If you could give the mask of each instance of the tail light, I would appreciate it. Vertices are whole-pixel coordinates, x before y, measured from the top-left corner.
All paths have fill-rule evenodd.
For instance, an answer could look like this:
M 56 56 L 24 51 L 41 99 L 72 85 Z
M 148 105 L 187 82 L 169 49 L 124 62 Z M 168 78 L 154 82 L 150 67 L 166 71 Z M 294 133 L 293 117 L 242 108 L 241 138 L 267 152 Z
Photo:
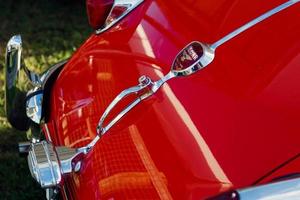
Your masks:
M 86 0 L 87 11 L 89 22 L 92 28 L 97 29 L 101 28 L 105 23 L 106 19 L 110 12 L 114 3 L 114 0 Z
M 108 29 L 118 22 L 135 8 L 143 2 L 145 0 L 86 0 L 87 10 L 89 22 L 92 27 L 96 30 L 96 33 L 100 33 Z

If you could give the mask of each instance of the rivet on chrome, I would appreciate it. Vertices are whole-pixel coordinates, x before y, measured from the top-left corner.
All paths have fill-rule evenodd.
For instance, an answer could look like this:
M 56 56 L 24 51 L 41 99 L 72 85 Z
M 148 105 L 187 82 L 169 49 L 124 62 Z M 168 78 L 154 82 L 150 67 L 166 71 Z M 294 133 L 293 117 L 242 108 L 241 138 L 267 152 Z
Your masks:
M 81 168 L 81 161 L 78 161 L 75 165 L 74 170 L 75 172 L 79 172 Z

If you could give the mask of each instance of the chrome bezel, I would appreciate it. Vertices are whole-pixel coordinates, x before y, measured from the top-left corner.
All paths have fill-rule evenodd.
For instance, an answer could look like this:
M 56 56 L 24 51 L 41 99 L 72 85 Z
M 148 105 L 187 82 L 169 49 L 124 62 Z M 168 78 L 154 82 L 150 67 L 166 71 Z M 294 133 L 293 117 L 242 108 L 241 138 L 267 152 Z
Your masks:
M 143 2 L 145 1 L 143 0 L 115 0 L 111 10 L 110 11 L 110 12 L 106 19 L 104 26 L 101 28 L 96 30 L 95 33 L 98 34 L 102 33 L 113 27 L 113 26 L 121 20 L 137 7 Z M 114 20 L 110 22 L 108 20 L 112 14 L 113 10 L 117 7 L 122 7 L 122 6 L 127 8 L 119 17 Z
M 183 50 L 189 47 L 189 46 L 193 46 L 193 44 L 201 45 L 203 53 L 197 62 L 196 62 L 187 68 L 182 70 L 174 71 L 172 68 L 172 70 L 172 71 L 175 75 L 176 76 L 187 76 L 192 74 L 204 68 L 210 64 L 213 60 L 215 56 L 215 53 L 213 49 L 208 45 L 197 41 L 193 41 L 184 47 Z M 176 59 L 175 58 L 172 64 L 172 67 L 173 68 L 174 67 Z M 176 58 L 179 57 L 182 51 L 181 51 L 177 54 Z

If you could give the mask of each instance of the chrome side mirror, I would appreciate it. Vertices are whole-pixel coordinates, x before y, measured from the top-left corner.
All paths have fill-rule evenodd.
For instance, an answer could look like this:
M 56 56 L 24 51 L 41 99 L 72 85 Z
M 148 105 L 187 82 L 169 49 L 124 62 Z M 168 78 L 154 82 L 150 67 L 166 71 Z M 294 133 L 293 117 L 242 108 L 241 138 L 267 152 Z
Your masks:
M 23 131 L 28 130 L 30 123 L 29 119 L 26 115 L 26 92 L 22 91 L 21 84 L 19 81 L 20 72 L 21 68 L 23 68 L 27 77 L 33 86 L 40 87 L 41 83 L 39 75 L 38 75 L 24 67 L 21 66 L 22 41 L 21 36 L 19 35 L 14 35 L 9 41 L 6 48 L 6 62 L 4 72 L 5 70 L 5 110 L 8 120 L 12 126 L 19 130 Z
M 11 125 L 17 129 L 23 131 L 28 130 L 29 126 L 29 120 L 26 115 L 25 103 L 26 93 L 21 90 L 19 82 L 19 74 L 21 67 L 21 58 L 22 44 L 21 37 L 18 35 L 12 37 L 9 41 L 7 45 L 6 52 L 6 62 L 4 71 L 5 75 L 5 110 L 7 118 Z

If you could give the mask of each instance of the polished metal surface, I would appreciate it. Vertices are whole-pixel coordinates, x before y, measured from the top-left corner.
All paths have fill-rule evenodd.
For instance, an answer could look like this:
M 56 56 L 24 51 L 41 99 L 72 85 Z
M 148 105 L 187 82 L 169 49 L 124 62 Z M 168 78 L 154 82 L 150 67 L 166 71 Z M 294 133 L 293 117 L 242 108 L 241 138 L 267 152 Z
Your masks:
M 140 81 L 139 85 L 129 88 L 121 92 L 113 101 L 108 107 L 103 114 L 98 124 L 97 131 L 98 134 L 102 135 L 108 131 L 114 124 L 132 108 L 136 105 L 142 100 L 146 98 L 146 97 L 150 95 L 146 88 L 152 84 L 153 84 L 151 80 L 147 77 L 144 78 L 148 80 L 147 81 L 143 80 Z M 108 125 L 104 127 L 103 125 L 104 121 L 108 115 L 117 104 L 123 99 L 130 94 L 137 94 L 138 98 L 131 104 L 126 108 L 125 107 L 124 111 L 117 115 Z M 145 89 L 145 93 L 141 91 Z
M 42 74 L 41 76 L 35 75 L 39 77 L 37 82 L 36 83 L 34 88 L 27 93 L 26 102 L 26 113 L 28 117 L 29 118 L 34 122 L 37 124 L 41 124 L 43 117 L 43 104 L 44 90 L 46 86 L 47 82 L 51 76 L 52 75 L 67 62 L 67 60 L 63 60 L 65 61 L 60 62 L 53 66 Z
M 23 131 L 28 130 L 30 123 L 29 119 L 38 124 L 40 124 L 42 119 L 42 111 L 43 89 L 49 78 L 57 69 L 64 65 L 68 61 L 63 61 L 55 65 L 45 72 L 41 76 L 31 71 L 23 65 L 22 67 L 21 62 L 22 40 L 20 35 L 14 35 L 9 41 L 6 48 L 5 80 L 5 109 L 8 120 L 12 126 L 16 128 Z M 35 88 L 27 92 L 23 91 L 22 85 L 19 81 L 19 76 L 22 68 L 23 69 L 27 78 L 34 87 Z
M 134 9 L 141 4 L 144 0 L 115 0 L 112 8 L 106 20 L 103 28 L 96 30 L 96 34 L 99 34 L 107 30 L 113 26 L 122 19 Z M 121 10 L 121 14 L 120 12 Z
M 21 68 L 21 62 L 22 42 L 20 35 L 16 35 L 11 38 L 8 43 L 6 49 L 6 64 L 5 68 L 6 82 L 6 113 L 8 114 L 12 112 L 13 112 L 13 105 L 10 104 L 13 99 L 15 99 L 16 94 L 15 93 L 20 91 L 15 91 L 19 88 L 17 88 L 19 72 Z
M 293 179 L 264 185 L 250 188 L 237 191 L 241 200 L 250 200 L 254 199 L 265 200 L 294 200 L 299 199 L 300 195 L 300 178 L 296 178 L 298 179 Z
M 42 119 L 42 110 L 43 94 L 43 90 L 40 88 L 36 88 L 35 91 L 30 91 L 27 97 L 26 106 L 26 113 L 29 118 L 34 122 L 38 124 L 40 124 Z
M 32 85 L 38 87 L 40 87 L 42 83 L 40 76 L 32 71 L 31 71 L 27 68 L 25 67 L 23 68 L 25 73 L 27 76 L 27 77 Z
M 58 192 L 59 194 L 58 189 L 54 188 L 47 188 L 46 191 L 46 199 L 49 200 L 54 200 L 59 199 L 58 196 Z
M 35 73 L 31 71 L 23 65 L 21 65 L 21 61 L 22 43 L 22 39 L 20 35 L 15 35 L 8 41 L 6 52 L 7 64 L 10 64 L 10 68 L 12 68 L 14 73 L 10 75 L 16 74 L 15 75 L 15 77 L 11 77 L 10 81 L 11 79 L 12 83 L 8 85 L 12 86 L 13 81 L 16 81 L 17 75 L 18 74 L 20 69 L 23 68 L 27 77 L 31 83 L 35 86 L 39 86 L 41 83 L 39 76 Z M 17 58 L 14 62 L 10 56 L 14 56 L 15 53 Z
M 28 153 L 30 149 L 31 143 L 27 141 L 28 142 L 22 142 L 18 143 L 18 147 L 20 155 L 21 154 L 27 154 Z
M 60 185 L 62 180 L 62 175 L 75 171 L 75 167 L 77 166 L 76 171 L 79 171 L 78 167 L 77 162 L 80 162 L 81 157 L 83 154 L 75 149 L 70 148 L 66 147 L 55 147 L 51 144 L 45 141 L 37 143 L 32 143 L 30 147 L 28 157 L 28 161 L 29 167 L 31 174 L 38 183 L 44 188 L 51 188 L 56 187 Z
M 124 90 L 118 95 L 114 99 L 104 112 L 99 121 L 97 128 L 97 135 L 92 141 L 92 142 L 85 147 L 79 149 L 79 151 L 86 153 L 97 143 L 100 138 L 127 113 L 131 110 L 143 100 L 151 96 L 166 82 L 171 79 L 176 77 L 187 76 L 192 74 L 205 67 L 210 63 L 211 63 L 214 57 L 214 52 L 206 45 L 199 42 L 192 42 L 183 49 L 176 57 L 171 68 L 170 72 L 160 80 L 153 82 L 150 77 L 144 76 L 139 77 L 139 84 Z M 104 125 L 105 120 L 118 103 L 119 103 L 125 98 L 130 95 L 137 95 L 136 99 L 127 106 L 120 112 L 105 126 Z M 179 68 L 175 66 L 175 63 L 183 65 Z M 183 66 L 186 63 L 183 61 L 188 61 L 188 65 Z
M 28 155 L 28 163 L 31 174 L 36 181 L 44 188 L 57 187 L 55 186 L 59 185 L 62 179 L 61 174 L 58 158 L 54 150 L 52 145 L 47 143 L 48 142 L 43 141 L 43 142 L 32 144 Z
M 23 131 L 29 129 L 29 121 L 25 113 L 25 98 L 26 94 L 23 90 L 19 82 L 19 78 L 21 66 L 21 62 L 22 42 L 20 35 L 16 35 L 11 38 L 8 43 L 6 49 L 6 61 L 4 70 L 5 74 L 5 110 L 7 118 L 11 125 L 17 129 Z
M 145 76 L 140 77 L 138 85 L 127 89 L 121 92 L 112 102 L 107 108 L 100 119 L 98 124 L 97 131 L 98 135 L 102 136 L 116 123 L 128 112 L 143 100 L 154 94 L 164 83 L 171 79 L 175 77 L 187 76 L 192 74 L 205 67 L 210 63 L 211 63 L 214 57 L 214 52 L 206 45 L 199 42 L 193 42 L 188 45 L 177 55 L 175 60 L 169 73 L 161 79 L 155 82 L 152 81 L 149 77 Z M 112 120 L 105 126 L 103 126 L 104 122 L 106 118 L 117 104 L 126 97 L 132 94 L 137 95 L 137 98 L 123 110 Z M 181 65 L 181 67 L 175 66 L 175 63 Z M 187 64 L 186 67 L 182 65 Z M 184 61 L 188 61 L 187 63 Z
M 64 174 L 71 173 L 72 171 L 78 171 L 81 169 L 79 168 L 78 170 L 78 164 L 76 163 L 80 163 L 80 161 L 83 155 L 84 154 L 76 149 L 75 149 L 67 147 L 55 147 L 55 150 L 56 152 L 61 165 L 61 172 Z M 76 167 L 76 170 L 75 169 Z
M 209 45 L 194 41 L 189 44 L 180 51 L 175 58 L 171 67 L 171 73 L 178 77 L 179 76 L 187 76 L 192 74 L 205 67 L 210 64 L 213 60 L 215 55 L 214 56 L 215 53 L 213 49 L 211 49 Z
M 152 81 L 150 77 L 146 76 L 141 76 L 139 79 L 139 84 L 124 90 L 118 95 L 114 99 L 104 112 L 99 121 L 97 128 L 97 135 L 92 141 L 92 142 L 85 147 L 79 149 L 79 151 L 86 153 L 96 144 L 101 137 L 125 115 L 143 100 L 151 96 L 158 91 L 161 86 L 169 80 L 176 77 L 188 76 L 193 74 L 199 70 L 204 68 L 212 62 L 214 58 L 214 51 L 210 49 L 208 45 L 198 42 L 192 42 L 182 49 L 176 57 L 171 68 L 170 72 L 158 81 Z M 125 98 L 130 95 L 136 95 L 136 98 L 127 106 L 120 112 L 105 126 L 104 125 L 105 120 L 118 103 L 119 103 Z

